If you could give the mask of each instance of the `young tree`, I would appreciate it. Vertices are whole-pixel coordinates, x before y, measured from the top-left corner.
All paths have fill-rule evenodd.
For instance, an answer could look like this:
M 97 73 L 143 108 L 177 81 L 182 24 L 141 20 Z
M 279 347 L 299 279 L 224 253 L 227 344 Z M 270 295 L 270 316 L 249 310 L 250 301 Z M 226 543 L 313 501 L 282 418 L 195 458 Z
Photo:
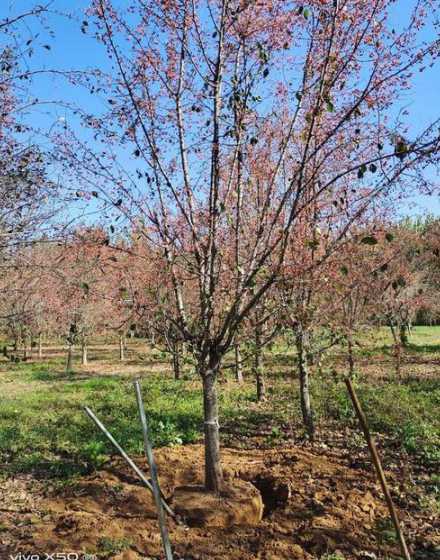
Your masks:
M 440 305 L 438 294 L 440 286 L 440 221 L 428 215 L 423 221 L 419 220 L 419 223 L 409 225 L 420 236 L 420 252 L 417 264 L 421 275 L 422 286 L 423 292 L 420 304 L 415 311 L 413 318 L 416 324 L 438 324 Z
M 313 440 L 315 432 L 314 417 L 310 391 L 310 366 L 319 359 L 323 352 L 334 344 L 332 327 L 334 322 L 332 314 L 335 260 L 333 254 L 337 247 L 340 252 L 339 233 L 333 218 L 329 224 L 326 219 L 318 221 L 317 208 L 311 207 L 311 213 L 305 212 L 300 220 L 298 220 L 286 253 L 282 275 L 278 284 L 278 295 L 281 305 L 282 312 L 278 318 L 293 342 L 296 349 L 296 371 L 299 382 L 301 409 L 305 428 L 309 439 Z
M 100 228 L 89 228 L 78 228 L 65 242 L 57 273 L 58 300 L 60 304 L 60 325 L 64 325 L 68 347 L 66 371 L 72 371 L 74 346 L 79 343 L 81 347 L 81 359 L 83 366 L 88 364 L 88 343 L 91 335 L 98 334 L 107 327 L 108 319 L 112 312 L 112 300 L 107 290 L 108 257 L 112 254 L 110 249 L 108 235 Z
M 391 330 L 394 344 L 395 366 L 396 375 L 400 380 L 401 376 L 402 347 L 407 344 L 406 335 L 408 326 L 411 322 L 412 317 L 423 300 L 424 287 L 423 283 L 422 252 L 422 240 L 418 233 L 402 228 L 396 228 L 393 233 L 395 237 L 393 242 L 394 258 L 390 261 L 386 275 L 382 282 L 380 299 L 378 301 L 380 313 Z
M 345 207 L 339 230 L 342 236 L 375 198 L 397 186 L 407 175 L 416 176 L 426 162 L 435 163 L 438 140 L 437 125 L 430 126 L 416 137 L 410 138 L 400 125 L 387 125 L 386 114 L 409 86 L 411 73 L 436 57 L 437 38 L 418 44 L 418 35 L 429 12 L 418 2 L 401 32 L 394 32 L 389 13 L 394 4 L 393 0 L 350 0 L 343 2 L 265 0 L 256 4 L 240 0 L 218 0 L 211 2 L 132 0 L 124 5 L 108 0 L 94 0 L 85 30 L 93 28 L 108 53 L 113 69 L 102 68 L 82 82 L 92 93 L 105 91 L 109 110 L 99 115 L 80 110 L 84 124 L 92 126 L 99 147 L 82 140 L 80 132 L 63 133 L 60 153 L 82 184 L 133 222 L 141 219 L 147 239 L 163 256 L 173 295 L 172 321 L 183 339 L 194 348 L 204 393 L 205 477 L 206 489 L 219 493 L 222 484 L 216 380 L 223 360 L 243 322 L 273 286 L 280 273 L 293 228 L 297 221 L 323 198 L 336 200 Z M 134 164 L 123 170 L 121 164 L 131 151 Z M 363 186 L 353 193 L 349 185 L 356 176 Z M 429 17 L 436 10 L 430 3 Z M 228 258 L 234 251 L 238 258 Z
M 333 288 L 330 293 L 330 312 L 333 318 L 333 328 L 337 339 L 346 349 L 349 372 L 350 377 L 355 374 L 355 345 L 359 343 L 357 339 L 359 334 L 365 336 L 367 329 L 372 326 L 377 327 L 378 302 L 382 299 L 384 284 L 388 278 L 388 271 L 393 260 L 396 256 L 396 247 L 393 241 L 395 235 L 390 232 L 394 229 L 391 223 L 386 223 L 378 217 L 369 223 L 365 223 L 342 244 L 335 260 L 335 273 L 333 277 Z

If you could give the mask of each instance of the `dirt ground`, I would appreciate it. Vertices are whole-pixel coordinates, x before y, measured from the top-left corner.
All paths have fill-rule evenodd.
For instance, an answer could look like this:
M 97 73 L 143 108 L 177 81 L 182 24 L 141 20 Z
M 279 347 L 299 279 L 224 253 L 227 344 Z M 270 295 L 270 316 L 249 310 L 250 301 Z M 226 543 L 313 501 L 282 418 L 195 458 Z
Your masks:
M 347 457 L 327 456 L 298 446 L 275 450 L 250 450 L 223 449 L 222 457 L 226 479 L 230 482 L 237 478 L 252 482 L 261 492 L 265 507 L 262 521 L 255 527 L 238 526 L 231 528 L 189 528 L 169 520 L 170 535 L 176 559 L 195 560 L 254 560 L 311 560 L 335 552 L 345 559 L 363 558 L 372 560 L 398 557 L 399 553 L 379 486 L 368 470 L 347 467 Z M 10 554 L 70 552 L 96 553 L 98 558 L 124 560 L 157 559 L 163 557 L 153 501 L 149 491 L 138 482 L 122 459 L 115 457 L 104 470 L 64 486 L 55 485 L 49 481 L 41 482 L 24 475 L 0 481 L 0 559 L 6 560 Z M 159 449 L 156 454 L 163 493 L 170 501 L 177 486 L 200 484 L 203 470 L 203 448 L 199 445 Z M 415 559 L 432 560 L 440 558 L 440 520 L 428 520 L 399 511 Z M 388 473 L 391 485 L 398 484 L 398 473 Z M 145 459 L 137 458 L 136 462 L 146 471 Z

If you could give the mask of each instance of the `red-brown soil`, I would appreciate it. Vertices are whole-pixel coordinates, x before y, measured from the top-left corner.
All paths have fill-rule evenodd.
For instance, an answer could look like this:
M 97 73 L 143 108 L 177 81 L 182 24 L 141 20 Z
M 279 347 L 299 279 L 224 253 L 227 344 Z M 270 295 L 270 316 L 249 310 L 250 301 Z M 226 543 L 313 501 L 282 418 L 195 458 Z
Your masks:
M 387 512 L 378 486 L 369 472 L 348 468 L 342 461 L 309 452 L 298 447 L 273 450 L 223 450 L 222 457 L 226 482 L 231 485 L 236 478 L 251 482 L 261 491 L 265 508 L 262 521 L 256 526 L 214 527 L 184 527 L 169 519 L 170 535 L 177 559 L 223 560 L 230 559 L 292 560 L 299 559 L 310 560 L 335 551 L 345 558 L 391 558 L 399 553 L 389 529 L 385 533 L 380 529 L 387 526 Z M 0 506 L 0 559 L 7 560 L 9 554 L 78 551 L 99 553 L 98 557 L 125 560 L 163 558 L 153 499 L 148 490 L 141 486 L 122 459 L 116 457 L 105 469 L 62 488 L 23 475 L 0 482 L 3 500 Z M 167 498 L 172 498 L 175 487 L 202 484 L 203 451 L 200 445 L 159 449 L 156 453 L 162 489 Z M 421 552 L 429 547 L 433 550 L 440 545 L 439 526 L 418 526 L 416 535 L 409 514 L 400 511 L 401 519 L 409 532 L 412 545 L 416 544 Z M 123 545 L 124 551 L 108 550 L 108 542 Z M 145 460 L 138 458 L 137 463 L 146 470 Z M 429 553 L 425 558 L 436 558 Z

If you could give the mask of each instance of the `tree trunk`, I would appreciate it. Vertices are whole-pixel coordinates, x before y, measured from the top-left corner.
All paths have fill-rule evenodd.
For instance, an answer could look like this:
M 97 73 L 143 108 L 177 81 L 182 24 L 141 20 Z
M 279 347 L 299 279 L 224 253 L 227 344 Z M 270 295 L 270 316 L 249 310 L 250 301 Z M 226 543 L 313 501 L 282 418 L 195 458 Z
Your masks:
M 242 383 L 243 381 L 243 370 L 242 365 L 241 352 L 240 343 L 236 342 L 234 346 L 235 358 L 235 367 L 234 365 L 235 373 L 235 378 L 238 383 Z
M 124 361 L 125 359 L 125 338 L 123 334 L 120 334 L 119 339 L 119 359 L 120 361 Z
M 82 359 L 81 361 L 82 365 L 87 365 L 88 363 L 88 353 L 87 340 L 85 339 L 82 340 L 81 351 Z
M 34 352 L 34 338 L 32 334 L 28 337 L 29 356 L 30 359 L 32 359 Z
M 42 335 L 41 331 L 38 335 L 38 357 L 39 359 L 43 358 L 43 348 L 42 339 Z
M 307 434 L 310 440 L 313 441 L 315 432 L 312 407 L 311 405 L 310 390 L 309 374 L 307 362 L 307 335 L 301 330 L 296 333 L 296 343 L 298 355 L 298 370 L 300 386 L 300 395 L 302 415 Z
M 402 347 L 402 346 L 399 340 L 395 345 L 395 369 L 396 375 L 399 380 L 401 379 L 401 375 Z
M 172 354 L 173 366 L 174 376 L 175 380 L 179 380 L 181 377 L 181 349 L 179 343 L 180 342 L 173 342 L 172 345 Z
M 73 352 L 74 348 L 73 344 L 69 342 L 68 349 L 67 358 L 66 369 L 66 373 L 72 373 L 73 365 Z
M 354 358 L 353 345 L 353 341 L 351 333 L 348 336 L 347 342 L 348 350 L 348 356 L 349 374 L 350 378 L 353 378 L 354 374 L 354 369 L 355 365 Z
M 257 397 L 257 401 L 260 402 L 264 401 L 266 397 L 266 390 L 263 367 L 262 351 L 261 332 L 261 327 L 258 323 L 255 327 L 254 354 L 254 364 L 253 369 L 256 381 Z
M 402 347 L 400 337 L 400 327 L 397 330 L 394 324 L 390 321 L 390 328 L 393 336 L 394 344 L 395 371 L 396 376 L 400 381 L 401 377 L 401 357 L 402 351 L 401 353 Z
M 408 326 L 406 323 L 402 323 L 399 328 L 400 344 L 405 348 L 409 347 L 408 330 Z
M 23 338 L 23 361 L 27 361 L 28 357 L 28 353 L 27 338 L 25 335 Z
M 205 369 L 203 364 L 199 365 L 199 370 L 202 377 L 203 387 L 204 419 L 205 451 L 205 489 L 219 495 L 222 487 L 222 472 L 220 462 L 220 444 L 218 414 L 218 404 L 216 384 L 216 379 L 219 368 L 219 361 L 215 359 L 215 362 Z

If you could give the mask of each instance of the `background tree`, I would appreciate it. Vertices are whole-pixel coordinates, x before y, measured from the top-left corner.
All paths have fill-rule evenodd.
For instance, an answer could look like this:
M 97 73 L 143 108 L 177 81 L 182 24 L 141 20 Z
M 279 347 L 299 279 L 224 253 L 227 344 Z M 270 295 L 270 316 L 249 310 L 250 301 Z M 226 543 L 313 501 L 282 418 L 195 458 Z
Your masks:
M 42 149 L 29 139 L 30 128 L 26 121 L 26 115 L 29 110 L 39 104 L 39 100 L 32 91 L 32 76 L 40 70 L 33 67 L 32 58 L 35 50 L 45 51 L 44 38 L 49 32 L 44 25 L 44 17 L 48 10 L 49 3 L 30 3 L 23 12 L 11 12 L 8 16 L 0 20 L 0 213 L 0 250 L 4 257 L 9 247 L 25 241 L 30 237 L 35 238 L 37 231 L 41 234 L 47 222 L 55 213 L 54 200 L 56 189 L 54 182 L 49 180 L 47 174 L 47 160 Z

